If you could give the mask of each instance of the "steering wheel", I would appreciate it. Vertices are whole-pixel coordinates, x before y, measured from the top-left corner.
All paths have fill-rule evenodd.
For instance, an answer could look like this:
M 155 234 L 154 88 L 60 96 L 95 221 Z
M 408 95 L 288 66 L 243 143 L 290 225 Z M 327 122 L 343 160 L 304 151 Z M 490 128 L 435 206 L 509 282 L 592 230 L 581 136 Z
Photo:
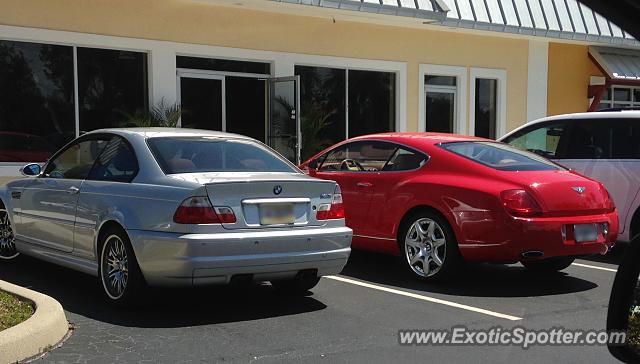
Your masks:
M 341 162 L 340 166 L 340 170 L 359 171 L 364 171 L 364 167 L 358 162 L 352 159 L 345 159 Z

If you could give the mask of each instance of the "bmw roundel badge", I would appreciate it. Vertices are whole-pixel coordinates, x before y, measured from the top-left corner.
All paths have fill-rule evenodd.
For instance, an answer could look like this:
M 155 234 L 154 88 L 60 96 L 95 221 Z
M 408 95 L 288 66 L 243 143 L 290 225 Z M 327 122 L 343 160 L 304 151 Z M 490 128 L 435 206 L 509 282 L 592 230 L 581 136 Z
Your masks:
M 276 185 L 273 189 L 273 193 L 276 195 L 278 195 L 282 193 L 282 187 L 280 185 Z

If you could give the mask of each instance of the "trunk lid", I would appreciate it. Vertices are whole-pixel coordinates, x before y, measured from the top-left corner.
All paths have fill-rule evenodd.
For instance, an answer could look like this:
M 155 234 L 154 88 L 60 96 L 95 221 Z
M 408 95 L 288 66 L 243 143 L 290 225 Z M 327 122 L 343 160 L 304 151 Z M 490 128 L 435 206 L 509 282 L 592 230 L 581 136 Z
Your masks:
M 254 229 L 284 227 L 303 227 L 324 225 L 326 221 L 317 221 L 316 216 L 317 207 L 322 203 L 330 203 L 336 186 L 335 182 L 316 179 L 297 173 L 243 172 L 221 172 L 219 173 L 207 173 L 174 175 L 173 177 L 191 181 L 204 185 L 212 205 L 218 207 L 223 206 L 230 207 L 236 216 L 236 223 L 222 223 L 224 229 Z
M 546 216 L 588 215 L 608 212 L 610 206 L 607 192 L 599 182 L 580 175 L 574 172 L 563 170 L 556 171 L 514 172 L 505 172 L 512 174 L 513 180 L 517 181 L 528 187 L 543 210 Z

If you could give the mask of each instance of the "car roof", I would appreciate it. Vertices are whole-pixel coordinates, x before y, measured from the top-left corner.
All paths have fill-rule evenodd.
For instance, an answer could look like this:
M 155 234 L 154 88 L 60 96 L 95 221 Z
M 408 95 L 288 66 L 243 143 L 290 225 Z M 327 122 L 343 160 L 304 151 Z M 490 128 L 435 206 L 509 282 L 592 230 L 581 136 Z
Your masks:
M 408 144 L 428 144 L 433 145 L 444 142 L 475 141 L 491 141 L 488 139 L 470 136 L 446 133 L 422 132 L 389 132 L 387 133 L 380 133 L 361 136 L 350 139 L 347 141 L 370 140 L 384 140 L 389 141 L 404 142 Z
M 586 120 L 596 120 L 607 119 L 611 120 L 622 119 L 640 119 L 640 111 L 630 110 L 622 110 L 620 111 L 588 112 L 580 113 L 563 114 L 546 117 L 530 121 L 508 133 L 504 136 L 500 138 L 500 140 L 530 126 L 542 123 L 554 121 L 565 121 L 574 122 Z
M 183 128 L 155 127 L 143 127 L 141 128 L 110 128 L 95 130 L 85 134 L 84 135 L 99 133 L 111 133 L 126 136 L 135 136 L 144 138 L 159 137 L 181 137 L 204 136 L 240 139 L 253 139 L 242 135 L 217 131 Z

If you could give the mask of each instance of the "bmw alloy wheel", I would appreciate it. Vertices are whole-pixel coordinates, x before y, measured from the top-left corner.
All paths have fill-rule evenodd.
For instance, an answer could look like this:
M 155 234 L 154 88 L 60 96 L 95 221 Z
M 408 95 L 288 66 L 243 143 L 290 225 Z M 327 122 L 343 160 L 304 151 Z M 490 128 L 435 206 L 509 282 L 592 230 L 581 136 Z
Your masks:
M 438 273 L 442 267 L 446 258 L 446 237 L 442 228 L 437 222 L 429 218 L 420 218 L 411 225 L 405 238 L 405 256 L 407 261 L 413 272 L 422 277 L 431 277 Z
M 120 299 L 124 294 L 126 290 L 129 277 L 129 260 L 124 243 L 120 237 L 116 235 L 110 235 L 105 241 L 102 251 L 101 264 L 101 275 L 103 286 L 107 295 L 114 300 Z
M 0 259 L 10 259 L 14 258 L 19 255 L 16 248 L 15 243 L 15 239 L 13 231 L 7 210 L 3 208 L 0 208 Z

